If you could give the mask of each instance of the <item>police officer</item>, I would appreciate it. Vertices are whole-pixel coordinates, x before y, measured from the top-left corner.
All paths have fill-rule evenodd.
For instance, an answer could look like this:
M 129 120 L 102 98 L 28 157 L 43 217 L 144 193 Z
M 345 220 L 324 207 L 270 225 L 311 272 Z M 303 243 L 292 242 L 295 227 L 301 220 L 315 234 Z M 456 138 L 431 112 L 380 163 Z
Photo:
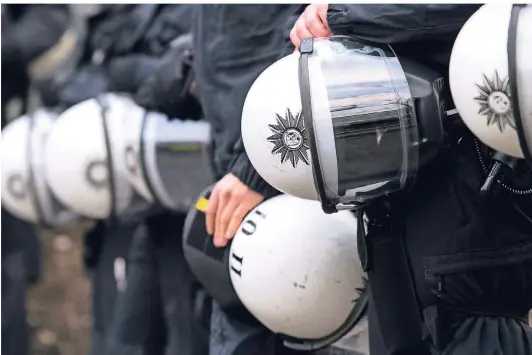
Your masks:
M 479 192 L 488 174 L 491 151 L 478 142 L 467 129 L 462 126 L 448 131 L 451 136 L 451 144 L 420 170 L 415 186 L 408 196 L 391 205 L 392 213 L 402 210 L 400 225 L 408 262 L 412 270 L 409 277 L 413 279 L 413 289 L 420 310 L 418 318 L 420 326 L 409 329 L 410 342 L 394 339 L 394 334 L 400 334 L 407 320 L 396 319 L 399 323 L 387 322 L 394 317 L 385 318 L 379 308 L 394 301 L 390 297 L 397 297 L 392 289 L 388 295 L 376 294 L 383 289 L 370 283 L 374 306 L 370 313 L 371 354 L 440 354 L 451 355 L 496 353 L 501 354 L 529 354 L 532 350 L 532 330 L 527 324 L 527 313 L 532 306 L 532 240 L 530 191 L 531 177 L 529 168 L 521 160 L 514 168 L 514 176 L 510 175 L 503 184 L 495 183 L 483 195 Z M 474 5 L 313 5 L 309 5 L 292 30 L 291 39 L 297 48 L 304 38 L 346 34 L 359 40 L 382 44 L 390 44 L 398 55 L 408 57 L 443 74 L 448 73 L 450 56 L 454 41 L 463 25 L 480 6 Z M 509 5 L 498 11 L 509 19 Z M 376 267 L 373 271 L 376 279 L 382 270 Z M 481 89 L 488 84 L 480 82 L 478 87 L 483 91 L 496 89 Z M 368 258 L 378 259 L 377 251 L 372 255 L 370 250 Z
M 206 119 L 211 123 L 214 149 L 213 160 L 217 180 L 206 210 L 206 227 L 209 234 L 214 236 L 214 244 L 218 247 L 224 247 L 233 236 L 246 214 L 265 199 L 272 197 L 278 193 L 259 176 L 247 158 L 240 137 L 240 121 L 243 104 L 248 89 L 259 74 L 282 55 L 290 51 L 288 39 L 289 29 L 302 9 L 300 5 L 210 5 L 198 6 L 193 32 L 194 40 L 194 68 L 196 80 L 196 90 Z M 210 355 L 245 354 L 273 354 L 280 350 L 269 331 L 258 324 L 247 324 L 226 314 L 214 301 L 211 322 Z

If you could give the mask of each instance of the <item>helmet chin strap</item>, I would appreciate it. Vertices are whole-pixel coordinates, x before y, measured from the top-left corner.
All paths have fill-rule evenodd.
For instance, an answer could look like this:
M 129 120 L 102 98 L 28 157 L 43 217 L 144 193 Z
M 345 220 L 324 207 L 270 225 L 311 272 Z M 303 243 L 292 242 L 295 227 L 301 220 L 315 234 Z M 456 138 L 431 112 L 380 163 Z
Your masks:
M 108 171 L 109 180 L 110 202 L 111 203 L 110 210 L 110 215 L 108 219 L 108 223 L 114 223 L 117 219 L 117 203 L 116 198 L 117 194 L 116 190 L 114 169 L 113 160 L 113 152 L 111 146 L 111 140 L 108 126 L 107 125 L 107 115 L 109 111 L 109 106 L 104 96 L 98 96 L 96 100 L 100 108 L 100 111 L 102 123 L 102 127 L 104 135 L 105 144 L 107 155 L 106 163 Z
M 517 158 L 513 157 L 497 151 L 495 151 L 491 158 L 494 162 L 488 175 L 483 185 L 480 190 L 481 195 L 485 195 L 488 194 L 491 188 L 496 181 L 500 178 L 504 171 L 504 167 L 510 168 L 513 171 L 518 162 Z

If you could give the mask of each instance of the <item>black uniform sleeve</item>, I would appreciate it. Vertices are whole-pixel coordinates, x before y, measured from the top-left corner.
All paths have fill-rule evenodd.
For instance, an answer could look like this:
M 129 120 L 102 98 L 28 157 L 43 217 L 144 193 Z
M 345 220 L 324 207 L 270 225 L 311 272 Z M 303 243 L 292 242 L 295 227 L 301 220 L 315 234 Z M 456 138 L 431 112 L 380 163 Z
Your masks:
M 454 39 L 463 25 L 471 15 L 481 5 L 427 4 L 330 4 L 327 13 L 327 21 L 334 34 L 349 34 L 364 40 L 379 43 L 391 44 L 430 40 L 444 40 Z
M 57 43 L 68 27 L 70 16 L 69 9 L 69 5 L 51 4 L 45 5 L 27 5 L 30 7 L 19 20 L 5 32 L 2 33 L 2 61 L 15 61 L 22 65 L 25 65 L 43 53 Z
M 237 177 L 251 189 L 261 194 L 266 200 L 282 193 L 270 185 L 260 176 L 251 163 L 245 151 L 241 136 L 237 142 L 236 142 L 234 151 L 238 154 L 233 162 L 231 169 L 231 173 Z M 290 39 L 290 32 L 298 18 L 303 12 L 308 4 L 301 4 L 299 8 L 295 9 L 292 15 L 289 16 L 284 26 L 283 31 L 285 40 L 282 44 L 280 52 L 279 59 L 293 52 L 294 51 L 294 47 Z
M 259 193 L 266 199 L 273 197 L 280 194 L 280 192 L 267 183 L 257 172 L 251 163 L 245 151 L 241 136 L 235 145 L 234 150 L 236 155 L 231 166 L 231 170 L 230 172 L 251 189 Z

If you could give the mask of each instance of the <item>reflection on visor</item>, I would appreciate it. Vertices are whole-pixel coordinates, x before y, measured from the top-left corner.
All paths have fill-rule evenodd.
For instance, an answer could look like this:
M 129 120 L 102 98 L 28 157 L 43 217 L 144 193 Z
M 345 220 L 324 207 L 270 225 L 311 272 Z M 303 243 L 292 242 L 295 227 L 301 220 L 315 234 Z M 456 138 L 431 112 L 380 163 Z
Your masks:
M 205 122 L 174 119 L 170 120 L 165 116 L 150 114 L 146 116 L 145 128 L 142 133 L 142 164 L 146 176 L 145 181 L 151 194 L 158 203 L 168 209 L 183 212 L 188 210 L 200 192 L 211 183 L 213 178 L 208 157 L 208 148 L 210 141 L 210 126 Z
M 395 55 L 389 47 L 378 48 L 360 44 L 345 37 L 333 37 L 326 40 L 316 40 L 315 50 L 309 60 L 309 71 L 312 107 L 312 118 L 320 162 L 323 166 L 321 173 L 323 177 L 325 193 L 330 200 L 346 204 L 359 203 L 371 198 L 375 198 L 405 188 L 417 167 L 417 128 L 413 103 L 404 71 Z M 336 157 L 336 162 L 330 160 L 331 155 Z
M 401 170 L 403 159 L 401 126 L 397 114 L 397 107 L 387 111 L 375 112 L 365 109 L 359 110 L 353 109 L 348 116 L 343 110 L 340 117 L 333 120 L 333 125 L 338 163 L 338 191 L 339 195 L 345 195 L 347 190 L 387 181 Z

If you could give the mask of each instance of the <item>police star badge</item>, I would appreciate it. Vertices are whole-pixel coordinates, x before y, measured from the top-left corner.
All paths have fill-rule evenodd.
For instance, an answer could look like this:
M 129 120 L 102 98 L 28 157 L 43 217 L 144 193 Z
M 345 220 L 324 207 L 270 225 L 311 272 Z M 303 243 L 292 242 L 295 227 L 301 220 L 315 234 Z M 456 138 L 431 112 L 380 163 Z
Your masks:
M 277 125 L 272 124 L 268 125 L 271 130 L 274 134 L 266 139 L 274 145 L 274 146 L 271 152 L 273 155 L 277 154 L 281 154 L 281 164 L 289 160 L 294 168 L 295 168 L 300 160 L 309 165 L 308 151 L 309 147 L 303 116 L 301 111 L 294 116 L 288 108 L 284 118 L 277 114 Z
M 501 78 L 496 70 L 493 80 L 489 80 L 486 75 L 482 75 L 484 80 L 483 85 L 476 84 L 480 95 L 474 99 L 479 103 L 480 107 L 478 113 L 487 117 L 487 125 L 496 124 L 501 132 L 503 132 L 508 124 L 511 127 L 515 130 L 516 128 L 511 105 L 509 85 L 509 77 Z

